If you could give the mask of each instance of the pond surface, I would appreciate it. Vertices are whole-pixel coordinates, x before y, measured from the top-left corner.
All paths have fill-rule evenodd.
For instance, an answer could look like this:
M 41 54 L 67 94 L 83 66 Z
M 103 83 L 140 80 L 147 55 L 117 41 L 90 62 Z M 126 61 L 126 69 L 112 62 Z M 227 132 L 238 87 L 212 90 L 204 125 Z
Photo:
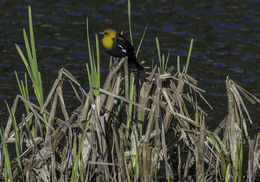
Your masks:
M 207 91 L 205 95 L 214 108 L 212 112 L 208 107 L 204 106 L 204 110 L 208 112 L 209 116 L 207 120 L 210 128 L 214 128 L 223 118 L 227 113 L 227 104 L 226 91 L 224 82 L 227 75 L 241 86 L 258 97 L 260 97 L 260 85 L 259 81 L 260 71 L 260 0 L 243 1 L 215 0 L 210 1 L 204 0 L 199 1 L 177 0 L 135 0 L 132 5 L 132 26 L 134 46 L 137 46 L 145 26 L 149 24 L 146 36 L 138 58 L 146 60 L 146 65 L 150 66 L 158 60 L 155 42 L 155 37 L 159 37 L 162 52 L 167 55 L 170 49 L 170 65 L 176 66 L 176 57 L 180 54 L 183 65 L 186 59 L 191 37 L 195 39 L 189 69 L 190 74 L 199 81 L 199 87 Z M 14 73 L 15 69 L 18 73 L 20 78 L 24 77 L 25 68 L 13 44 L 18 44 L 24 48 L 22 28 L 28 29 L 27 5 L 31 4 L 32 9 L 38 61 L 43 80 L 44 92 L 48 93 L 57 76 L 58 71 L 63 67 L 67 69 L 77 78 L 84 88 L 88 89 L 87 75 L 85 63 L 89 60 L 86 41 L 86 17 L 89 17 L 89 23 L 91 38 L 94 43 L 94 34 L 99 32 L 109 27 L 114 28 L 119 31 L 124 31 L 128 38 L 128 31 L 127 1 L 123 0 L 93 1 L 72 1 L 67 0 L 53 1 L 48 0 L 42 1 L 28 1 L 0 0 L 0 96 L 1 100 L 0 111 L 1 124 L 5 124 L 8 116 L 4 101 L 5 100 L 11 105 L 14 98 L 19 92 Z M 247 103 L 249 111 L 255 124 L 249 126 L 250 131 L 254 133 L 260 130 L 259 120 L 260 116 L 259 105 L 252 105 Z M 101 48 L 102 74 L 104 78 L 108 74 L 109 58 Z M 73 107 L 71 92 L 64 92 L 69 104 Z

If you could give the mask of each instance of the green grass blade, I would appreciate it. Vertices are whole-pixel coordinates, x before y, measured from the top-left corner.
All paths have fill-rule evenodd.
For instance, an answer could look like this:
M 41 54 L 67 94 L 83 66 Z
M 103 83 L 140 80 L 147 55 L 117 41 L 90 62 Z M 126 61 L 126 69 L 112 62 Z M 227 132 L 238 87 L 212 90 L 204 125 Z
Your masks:
M 129 182 L 131 182 L 130 176 L 127 164 L 126 155 L 124 152 L 124 162 L 126 170 L 127 180 Z
M 155 38 L 156 42 L 156 45 L 158 54 L 160 69 L 160 73 L 163 73 L 165 68 L 164 67 L 165 64 L 164 61 L 165 63 L 164 54 L 161 58 L 160 46 L 158 37 Z
M 217 152 L 221 152 L 221 148 L 214 136 L 209 133 L 206 134 L 209 136 L 206 136 L 207 141 L 211 143 L 213 145 Z
M 238 159 L 239 157 L 238 161 L 239 165 L 238 172 L 238 181 L 242 181 L 242 177 L 243 173 L 242 175 L 243 171 L 242 172 L 243 164 L 243 120 L 241 117 L 240 122 L 240 129 L 241 127 L 240 136 L 241 134 L 239 144 L 238 150 L 239 148 L 239 154 Z
M 15 75 L 19 89 L 21 94 L 23 95 L 23 91 L 20 83 L 19 78 L 16 71 L 15 70 Z
M 132 31 L 131 26 L 131 2 L 132 1 L 128 0 L 128 15 L 129 29 L 130 40 L 132 45 L 133 45 Z
M 180 56 L 178 54 L 177 59 L 177 72 L 181 73 L 179 72 L 181 72 L 180 67 Z
M 96 33 L 95 37 L 96 43 L 96 52 L 97 56 L 96 54 L 97 58 L 97 72 L 98 70 L 97 74 L 98 72 L 98 77 L 100 77 L 100 59 L 99 44 L 98 36 Z
M 93 59 L 91 46 L 90 44 L 89 31 L 88 18 L 86 19 L 87 35 L 87 42 L 88 46 L 89 60 L 90 68 L 93 68 Z M 92 74 L 93 70 L 91 69 L 90 71 L 88 63 L 86 63 L 88 75 L 89 85 L 91 89 L 93 86 Z
M 29 63 L 30 66 L 33 65 L 33 60 L 30 46 L 27 34 L 25 30 L 26 29 L 23 29 L 24 43 L 25 43 L 26 51 Z M 33 69 L 32 70 L 33 72 Z
M 35 94 L 37 99 L 39 103 L 40 104 L 41 104 L 41 100 L 44 100 L 40 98 L 41 97 L 39 96 L 43 94 L 40 94 L 40 90 L 39 86 L 36 81 L 31 70 L 31 68 L 26 59 L 20 47 L 16 44 L 15 45 L 17 50 L 19 54 L 23 61 L 29 75 L 33 84 Z
M 35 45 L 33 28 L 32 17 L 31 8 L 32 7 L 28 6 L 29 27 L 30 41 L 30 43 L 26 32 L 24 28 L 23 31 L 23 33 L 26 50 L 28 58 L 29 59 L 26 59 L 20 47 L 16 44 L 15 45 L 18 52 L 24 63 L 31 80 L 32 81 L 35 95 L 40 106 L 42 106 L 44 101 L 43 94 L 42 84 L 40 72 L 38 70 L 38 66 L 37 62 Z M 44 116 L 47 121 L 47 117 L 45 114 Z
M 91 48 L 92 52 L 92 66 L 94 69 L 94 71 L 96 71 L 96 63 L 95 65 L 96 60 L 94 56 L 94 52 L 93 47 Z M 95 73 L 96 72 L 94 72 L 94 73 Z
M 137 154 L 135 158 L 135 162 L 136 172 L 135 170 L 136 177 L 136 181 L 139 181 L 139 165 L 138 156 Z
M 229 182 L 230 174 L 230 164 L 228 164 L 225 177 L 225 182 Z
M 145 28 L 140 41 L 136 52 L 136 57 L 138 57 L 138 54 L 140 50 L 143 40 L 147 30 L 148 26 L 148 23 Z
M 73 159 L 74 163 L 73 165 L 72 172 L 71 181 L 76 181 L 75 179 L 77 175 L 77 171 L 78 173 L 77 168 L 76 158 L 77 154 L 77 137 L 78 136 L 74 135 L 73 144 L 73 157 L 74 161 Z
M 29 75 L 33 84 L 34 89 L 37 99 L 40 105 L 40 94 L 41 96 L 39 89 L 40 91 L 39 85 L 37 83 L 37 81 L 36 81 L 34 76 L 33 75 L 31 68 L 26 59 L 20 47 L 16 44 L 15 45 L 17 50 L 19 54 L 23 61 Z
M 30 34 L 31 48 L 32 53 L 33 57 L 32 57 L 34 62 L 33 67 L 33 72 L 37 74 L 38 72 L 37 59 L 36 55 L 35 42 L 34 35 L 33 26 L 32 19 L 31 6 L 28 7 L 29 21 L 29 30 Z M 39 81 L 37 76 L 35 75 L 36 76 L 36 80 Z
M 18 75 L 16 71 L 15 70 L 15 74 L 17 82 L 20 92 L 23 98 L 24 97 L 28 102 L 29 100 L 28 85 L 26 79 L 27 79 L 27 75 L 25 72 L 25 86 L 22 80 L 20 82 Z
M 185 69 L 185 70 L 186 75 L 188 70 L 190 59 L 191 53 L 193 45 L 193 40 L 194 40 L 192 37 L 190 44 L 189 51 L 188 55 Z
M 79 149 L 78 147 L 78 152 L 76 152 L 77 150 L 77 144 L 76 139 L 74 139 L 78 136 L 74 136 L 75 138 L 74 138 L 73 147 L 73 157 L 74 161 L 72 173 L 72 180 L 70 181 L 78 181 L 78 180 L 80 176 L 79 174 L 78 176 L 78 169 L 80 169 L 80 158 L 83 147 L 83 145 L 86 135 L 87 130 L 89 125 L 89 120 L 86 125 L 85 129 L 83 133 L 83 135 L 81 139 Z
M 225 176 L 226 174 L 227 167 L 226 163 L 225 159 L 226 161 L 223 150 L 222 149 L 219 153 L 219 154 L 221 161 L 221 170 L 222 176 Z
M 95 61 L 94 53 L 93 49 L 91 47 L 89 34 L 88 19 L 88 17 L 86 22 L 87 24 L 87 40 L 89 55 L 89 65 L 87 62 L 86 64 L 88 76 L 89 84 L 90 88 L 100 88 L 100 57 L 99 46 L 99 42 L 97 34 L 95 35 L 96 49 L 96 59 Z M 100 92 L 98 90 L 94 90 L 94 94 L 95 96 L 100 95 Z
M 4 132 L 2 128 L 0 130 L 0 135 L 2 143 L 4 156 L 5 162 L 5 175 L 6 173 L 5 177 L 6 181 L 8 181 L 7 179 L 9 178 L 9 181 L 13 181 L 12 171 L 11 166 L 9 154 L 8 149 L 6 144 L 6 140 L 4 136 Z
M 243 138 L 241 136 L 240 147 L 240 154 L 239 158 L 240 156 L 239 160 L 240 164 L 239 168 L 238 181 L 242 181 L 243 171 L 242 172 L 243 168 L 243 140 L 242 142 Z
M 134 88 L 135 76 L 133 72 L 130 75 L 130 87 L 129 91 L 130 89 L 129 93 L 130 91 L 129 96 L 129 100 L 133 101 L 134 99 Z M 127 120 L 127 127 L 126 134 L 126 138 L 128 138 L 129 134 L 130 127 L 131 123 L 131 119 L 129 120 Z M 129 104 L 129 108 L 128 106 L 130 118 L 132 118 L 133 112 L 133 105 L 131 104 Z
M 21 161 L 20 152 L 19 148 L 20 150 L 20 144 L 18 130 L 16 119 L 14 115 L 11 111 L 9 106 L 7 102 L 5 100 L 6 106 L 7 107 L 10 117 L 11 115 L 12 121 L 15 137 L 15 141 L 16 153 L 16 157 L 18 164 L 18 166 L 20 170 L 21 174 L 23 174 L 22 162 Z M 23 175 L 22 178 L 23 180 Z
M 163 53 L 162 56 L 162 69 L 165 70 L 165 57 Z
M 88 63 L 86 63 L 87 71 L 88 76 L 89 80 L 89 84 L 90 88 L 94 87 L 92 86 L 92 82 L 91 78 L 90 80 L 91 76 L 89 68 Z
M 19 54 L 22 59 L 25 66 L 30 77 L 32 78 L 33 77 L 32 73 L 30 69 L 30 66 L 27 61 L 19 45 L 15 44 L 17 50 Z
M 29 94 L 28 87 L 27 74 L 25 72 L 25 81 L 24 79 L 25 83 L 25 92 L 28 99 L 29 101 Z
M 84 182 L 84 178 L 83 173 L 84 166 L 82 165 L 84 165 L 82 161 L 83 160 L 80 160 L 80 164 L 79 173 L 78 182 L 80 177 L 80 181 L 83 182 Z
M 44 100 L 43 92 L 42 85 L 42 81 L 40 72 L 38 72 L 39 83 L 38 83 L 40 90 L 40 100 L 41 98 L 39 105 L 40 103 L 41 108 L 43 106 Z
M 161 64 L 161 55 L 160 48 L 159 41 L 158 37 L 155 38 L 156 42 L 156 44 L 158 55 L 159 61 Z
M 86 21 L 87 31 L 87 40 L 88 48 L 89 56 L 89 60 L 92 61 L 92 53 L 90 43 L 89 32 L 88 19 L 87 17 Z
M 96 54 L 97 60 L 97 67 L 95 79 L 96 81 L 96 88 L 100 88 L 100 59 L 99 44 L 98 36 L 96 33 L 95 37 L 96 43 L 96 52 L 97 56 Z M 100 95 L 100 94 L 98 90 L 96 90 L 96 94 L 99 95 Z
M 41 107 L 43 104 L 43 97 L 41 81 L 40 72 L 39 74 L 38 67 L 36 53 L 35 44 L 33 27 L 32 18 L 31 8 L 32 7 L 28 6 L 29 25 L 29 31 L 30 39 L 30 43 L 29 43 L 27 35 L 25 29 L 23 29 L 24 39 L 27 53 L 29 62 L 30 64 L 31 71 L 34 78 L 38 87 L 35 92 L 36 92 L 36 96 L 38 101 Z
M 27 75 L 25 72 L 25 86 L 22 80 L 20 82 L 18 75 L 16 71 L 15 70 L 15 74 L 17 82 L 20 92 L 20 93 L 24 99 L 25 98 L 28 102 L 29 100 L 28 84 L 27 81 Z M 34 133 L 35 135 L 34 130 L 34 126 L 31 127 L 32 121 L 32 119 L 29 120 L 29 125 L 31 128 L 31 130 L 30 130 L 33 137 L 35 136 Z M 29 114 L 30 110 L 29 112 L 29 107 L 25 104 L 24 104 L 26 111 L 27 114 Z

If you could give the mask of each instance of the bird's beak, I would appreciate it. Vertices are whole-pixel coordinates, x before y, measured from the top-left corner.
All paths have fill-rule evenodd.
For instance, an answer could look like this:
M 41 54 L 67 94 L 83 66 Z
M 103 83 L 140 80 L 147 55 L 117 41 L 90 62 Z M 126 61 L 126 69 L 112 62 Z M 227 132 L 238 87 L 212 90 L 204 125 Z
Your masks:
M 105 35 L 105 32 L 99 32 L 100 35 Z

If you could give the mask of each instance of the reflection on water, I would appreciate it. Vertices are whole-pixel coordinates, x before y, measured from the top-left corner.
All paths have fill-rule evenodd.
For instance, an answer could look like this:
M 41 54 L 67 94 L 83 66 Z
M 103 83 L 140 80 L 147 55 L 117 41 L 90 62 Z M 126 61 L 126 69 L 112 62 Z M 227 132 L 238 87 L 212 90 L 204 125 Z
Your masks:
M 210 121 L 213 127 L 215 121 L 219 121 L 225 114 L 226 106 L 224 81 L 227 75 L 249 91 L 259 97 L 260 93 L 259 85 L 260 67 L 259 61 L 260 57 L 259 49 L 260 40 L 259 36 L 260 28 L 260 2 L 256 0 L 242 3 L 222 0 L 214 1 L 181 1 L 161 0 L 158 7 L 158 0 L 151 0 L 147 1 L 135 0 L 132 9 L 132 25 L 135 47 L 138 43 L 146 24 L 150 23 L 148 29 L 139 58 L 147 60 L 146 64 L 150 66 L 152 61 L 157 61 L 155 37 L 159 37 L 162 50 L 166 55 L 170 49 L 170 64 L 176 65 L 176 56 L 180 54 L 183 65 L 187 55 L 190 39 L 195 38 L 194 46 L 190 68 L 189 72 L 200 81 L 200 87 L 207 91 L 207 97 L 216 110 L 212 111 L 205 107 L 212 117 Z M 85 66 L 88 56 L 86 41 L 86 17 L 89 17 L 89 23 L 92 40 L 94 40 L 94 34 L 108 27 L 112 27 L 127 34 L 128 27 L 127 16 L 127 2 L 123 0 L 102 1 L 102 5 L 96 1 L 77 1 L 61 0 L 56 3 L 52 1 L 35 1 L 19 2 L 12 0 L 0 0 L 0 50 L 1 54 L 0 71 L 0 89 L 1 107 L 4 106 L 3 98 L 11 104 L 18 91 L 14 74 L 14 70 L 18 71 L 19 76 L 23 79 L 25 69 L 13 43 L 23 46 L 22 27 L 28 28 L 27 6 L 29 2 L 32 6 L 33 16 L 38 61 L 46 90 L 46 94 L 57 75 L 57 71 L 63 67 L 72 72 L 85 88 L 87 88 L 87 75 Z M 102 74 L 106 75 L 108 67 L 108 56 L 102 52 Z M 255 122 L 260 116 L 257 108 L 253 106 L 248 106 Z M 66 97 L 70 98 L 70 94 L 66 93 Z M 6 113 L 0 112 L 6 118 Z

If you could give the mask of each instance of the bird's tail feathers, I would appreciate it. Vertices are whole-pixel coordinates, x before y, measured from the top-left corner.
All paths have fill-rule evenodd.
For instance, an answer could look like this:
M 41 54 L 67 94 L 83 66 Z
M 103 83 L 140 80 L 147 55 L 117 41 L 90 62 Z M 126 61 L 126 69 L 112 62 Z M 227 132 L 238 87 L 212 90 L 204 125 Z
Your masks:
M 134 57 L 129 57 L 128 60 L 129 69 L 133 71 L 137 71 L 145 69 L 144 68 L 144 67 L 138 63 L 136 58 L 135 57 L 133 58 Z

